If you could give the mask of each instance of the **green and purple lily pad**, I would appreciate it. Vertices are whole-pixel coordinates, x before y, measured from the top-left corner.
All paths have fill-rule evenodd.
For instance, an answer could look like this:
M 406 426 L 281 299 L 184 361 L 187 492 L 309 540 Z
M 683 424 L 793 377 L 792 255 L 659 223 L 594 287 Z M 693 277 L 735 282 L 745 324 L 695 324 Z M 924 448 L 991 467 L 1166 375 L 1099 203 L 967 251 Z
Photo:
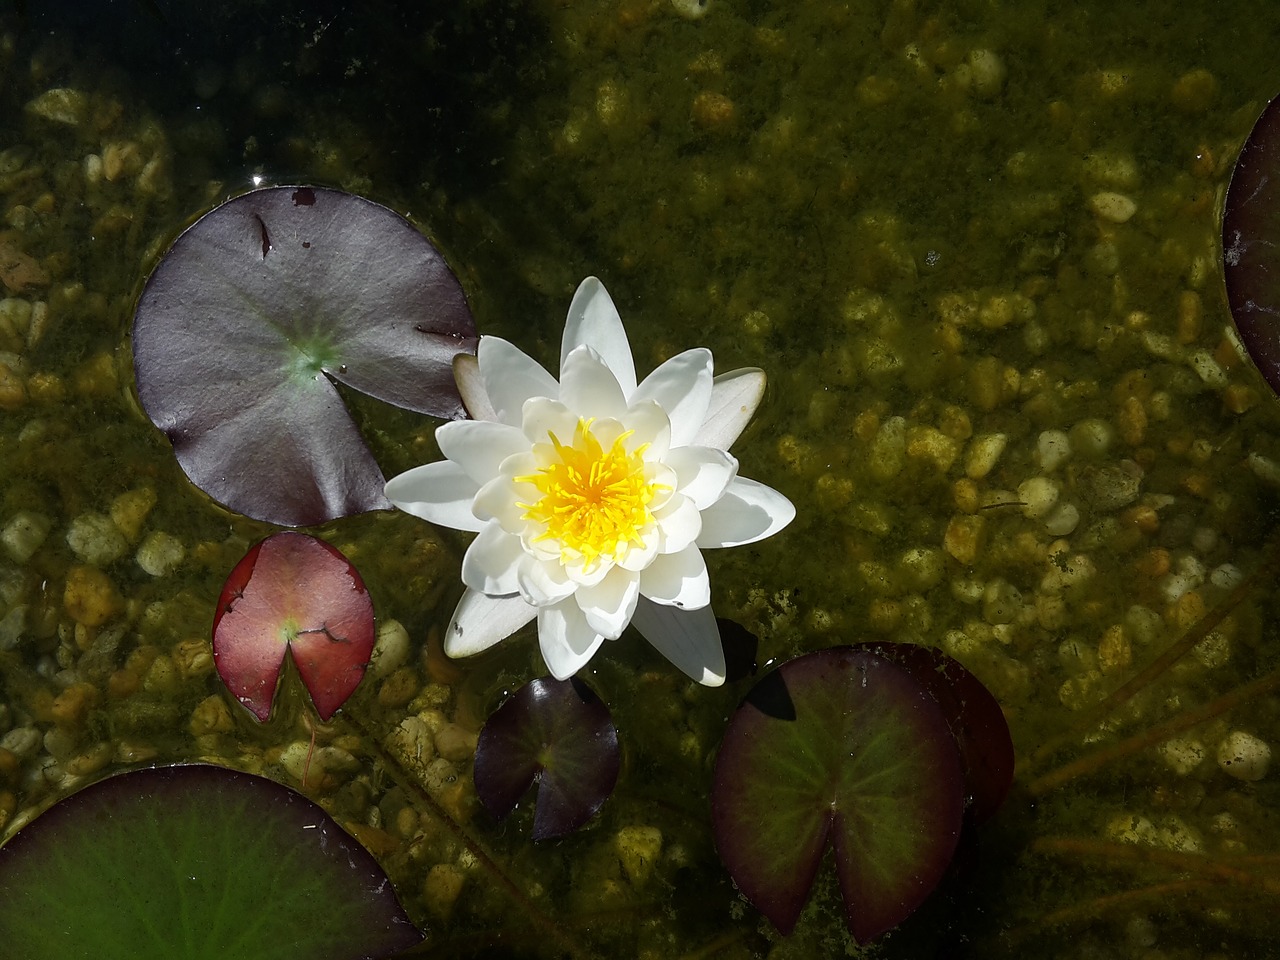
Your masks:
M 293 790 L 264 778 L 210 765 L 195 764 L 132 771 L 102 780 L 63 800 L 22 828 L 0 851 L 0 937 L 5 956 L 36 960 L 378 960 L 393 956 L 423 940 L 398 901 L 389 880 L 372 856 L 317 805 Z

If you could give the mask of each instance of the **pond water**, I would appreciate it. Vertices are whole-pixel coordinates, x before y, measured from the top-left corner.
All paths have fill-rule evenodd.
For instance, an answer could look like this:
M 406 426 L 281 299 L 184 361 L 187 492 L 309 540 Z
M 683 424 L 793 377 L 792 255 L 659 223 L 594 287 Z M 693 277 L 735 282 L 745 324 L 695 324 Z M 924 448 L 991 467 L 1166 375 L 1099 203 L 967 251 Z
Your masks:
M 1274 48 L 1280 13 L 1272 4 L 895 2 L 634 0 L 280 5 L 244 0 L 204 13 L 156 0 L 43 8 L 19 2 L 0 13 L 0 752 L 0 819 L 8 833 L 79 784 L 131 764 L 204 757 L 301 786 L 311 735 L 294 679 L 270 724 L 257 725 L 220 686 L 207 639 L 223 578 L 269 526 L 231 514 L 194 488 L 136 402 L 128 331 L 140 285 L 180 228 L 215 204 L 258 183 L 314 183 L 345 188 L 396 208 L 437 241 L 464 285 L 481 332 L 503 335 L 554 369 L 565 309 L 580 278 L 600 275 L 620 308 L 642 372 L 688 346 L 710 346 L 720 370 L 759 365 L 770 375 L 767 398 L 734 451 L 745 473 L 789 495 L 799 516 L 780 537 L 709 557 L 716 611 L 757 633 L 762 664 L 841 643 L 881 638 L 940 647 L 975 672 L 1004 705 L 1020 759 L 1016 790 L 957 877 L 923 913 L 866 955 L 1167 958 L 1263 956 L 1276 950 L 1276 774 L 1264 768 L 1280 724 L 1275 696 L 1274 563 L 1266 560 L 1280 478 L 1280 405 L 1235 344 L 1220 277 L 1220 202 L 1238 148 L 1280 79 Z M 437 644 L 457 597 L 465 537 L 398 513 L 344 518 L 317 531 L 361 568 L 390 651 L 341 715 L 321 728 L 305 787 L 381 859 L 435 955 L 781 958 L 854 955 L 829 864 L 794 936 L 783 939 L 735 892 L 711 845 L 706 797 L 716 746 L 749 681 L 709 690 L 689 683 L 633 632 L 606 646 L 584 674 L 611 707 L 627 752 L 618 789 L 588 829 L 560 843 L 533 845 L 528 804 L 500 826 L 475 809 L 469 758 L 477 728 L 508 692 L 545 672 L 530 629 L 473 661 L 445 661 Z M 357 421 L 387 476 L 438 457 L 432 421 L 352 396 Z M 1224 600 L 1239 606 L 1122 704 L 1099 706 Z M 437 814 L 443 808 L 491 858 L 482 861 Z

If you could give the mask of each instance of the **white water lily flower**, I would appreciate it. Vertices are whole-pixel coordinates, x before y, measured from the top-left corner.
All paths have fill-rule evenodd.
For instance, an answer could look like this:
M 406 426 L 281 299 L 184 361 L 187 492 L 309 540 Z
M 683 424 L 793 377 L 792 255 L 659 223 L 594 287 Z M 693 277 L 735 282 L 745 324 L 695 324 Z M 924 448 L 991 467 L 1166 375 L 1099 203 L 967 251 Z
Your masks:
M 778 532 L 794 518 L 794 505 L 771 487 L 737 476 L 738 461 L 726 451 L 745 427 L 764 393 L 765 375 L 758 369 L 740 369 L 713 379 L 712 354 L 698 347 L 666 360 L 638 385 L 628 340 L 615 307 L 601 282 L 592 276 L 581 283 L 570 306 L 563 336 L 559 383 L 540 364 L 502 338 L 482 336 L 475 358 L 461 357 L 455 365 L 458 386 L 473 420 L 444 423 L 435 434 L 446 460 L 411 469 L 386 483 L 386 496 L 400 509 L 440 525 L 479 533 L 462 560 L 462 578 L 467 588 L 445 636 L 444 651 L 454 658 L 479 653 L 537 617 L 541 653 L 553 676 L 566 679 L 586 664 L 606 638 L 617 639 L 631 622 L 659 651 L 695 680 L 712 686 L 723 682 L 725 665 L 701 549 L 749 544 Z

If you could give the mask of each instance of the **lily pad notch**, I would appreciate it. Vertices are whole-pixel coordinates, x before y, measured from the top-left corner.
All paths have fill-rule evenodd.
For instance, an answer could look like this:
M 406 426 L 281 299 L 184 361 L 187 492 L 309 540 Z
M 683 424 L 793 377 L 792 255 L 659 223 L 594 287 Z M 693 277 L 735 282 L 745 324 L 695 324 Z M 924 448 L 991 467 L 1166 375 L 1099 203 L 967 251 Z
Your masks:
M 335 383 L 402 408 L 450 420 L 466 416 L 451 370 L 455 356 L 475 353 L 476 329 L 461 286 L 437 249 L 410 223 L 390 209 L 355 195 L 321 187 L 283 186 L 250 191 L 213 209 L 180 235 L 152 273 L 138 301 L 133 326 L 134 366 L 139 400 L 150 419 L 170 438 L 180 465 L 192 482 L 227 507 L 253 518 L 287 526 L 315 525 L 343 516 L 392 506 L 382 493 L 386 481 L 340 398 Z
M 490 716 L 479 735 L 472 775 L 482 806 L 498 821 L 510 814 L 532 786 L 536 792 L 532 839 L 541 840 L 563 837 L 582 826 L 597 812 L 614 789 L 620 770 L 621 754 L 618 733 L 606 705 L 589 685 L 577 677 L 561 681 L 549 676 L 526 683 Z
M 375 644 L 375 619 L 371 600 L 359 573 L 341 552 L 318 538 L 292 531 L 275 534 L 252 547 L 229 574 L 217 603 L 211 638 L 217 671 L 228 688 L 260 723 L 269 719 L 284 660 L 290 656 L 321 720 L 328 721 L 362 681 Z
M 950 866 L 964 826 L 990 816 L 1006 794 L 1012 779 L 1013 755 L 1006 724 L 994 698 L 960 664 L 932 650 L 890 644 L 833 647 L 791 660 L 760 680 L 733 715 L 717 756 L 712 801 L 714 839 L 721 858 L 740 890 L 784 935 L 793 931 L 808 898 L 827 846 L 831 844 L 849 931 L 860 944 L 875 939 L 911 916 L 937 886 Z

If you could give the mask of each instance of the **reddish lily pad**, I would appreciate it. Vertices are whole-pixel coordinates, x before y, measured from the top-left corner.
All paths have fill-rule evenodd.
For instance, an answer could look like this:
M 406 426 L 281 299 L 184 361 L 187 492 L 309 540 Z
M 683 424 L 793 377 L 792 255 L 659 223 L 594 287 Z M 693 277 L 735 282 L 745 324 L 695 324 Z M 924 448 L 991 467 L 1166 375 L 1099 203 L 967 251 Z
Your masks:
M 391 507 L 383 493 L 385 480 L 339 396 L 334 381 L 397 406 L 438 417 L 459 418 L 465 414 L 451 371 L 454 356 L 475 350 L 475 326 L 460 285 L 434 246 L 408 222 L 387 208 L 357 196 L 319 187 L 272 187 L 237 196 L 202 217 L 177 239 L 148 280 L 136 309 L 132 336 L 138 396 L 149 417 L 171 439 L 180 465 L 194 484 L 236 512 L 281 525 L 314 525 L 348 514 Z
M 1273 390 L 1280 394 L 1280 97 L 1269 102 L 1243 146 L 1227 191 L 1223 216 L 1223 257 L 1226 288 L 1233 318 L 1242 343 Z
M 24 827 L 0 851 L 0 937 L 5 955 L 30 960 L 225 960 L 378 960 L 396 955 L 423 940 L 397 900 L 389 880 L 371 855 L 317 805 L 289 788 L 257 776 L 208 765 L 194 764 L 132 771 L 97 782 L 58 803 Z
M 375 641 L 373 606 L 359 574 L 339 550 L 312 536 L 289 531 L 270 536 L 250 549 L 228 576 L 217 604 L 213 628 L 213 648 L 217 669 L 225 684 L 259 721 L 268 720 L 286 653 L 291 657 L 321 719 L 328 720 L 362 681 Z
M 935 649 L 912 644 L 875 642 L 855 645 L 887 658 L 905 669 L 929 691 L 942 709 L 958 746 L 965 778 L 968 819 L 975 825 L 986 821 L 998 810 L 1011 788 L 1014 775 L 1015 757 L 1010 731 L 999 703 L 981 682 L 957 661 Z
M 830 839 L 851 934 L 862 943 L 877 937 L 911 915 L 941 880 L 955 851 L 963 820 L 964 784 L 959 754 L 945 717 L 933 696 L 902 667 L 865 649 L 838 647 L 792 659 L 761 681 L 731 719 L 717 758 L 712 799 L 714 837 L 719 854 L 741 891 L 784 935 L 794 929 Z
M 532 838 L 536 840 L 561 837 L 577 829 L 596 813 L 614 788 L 620 768 L 620 749 L 616 730 L 606 706 L 586 683 L 576 678 L 560 681 L 547 677 L 528 682 L 492 714 L 481 731 L 476 750 L 473 774 L 478 796 L 487 811 L 497 819 L 504 819 L 536 781 L 537 787 Z

